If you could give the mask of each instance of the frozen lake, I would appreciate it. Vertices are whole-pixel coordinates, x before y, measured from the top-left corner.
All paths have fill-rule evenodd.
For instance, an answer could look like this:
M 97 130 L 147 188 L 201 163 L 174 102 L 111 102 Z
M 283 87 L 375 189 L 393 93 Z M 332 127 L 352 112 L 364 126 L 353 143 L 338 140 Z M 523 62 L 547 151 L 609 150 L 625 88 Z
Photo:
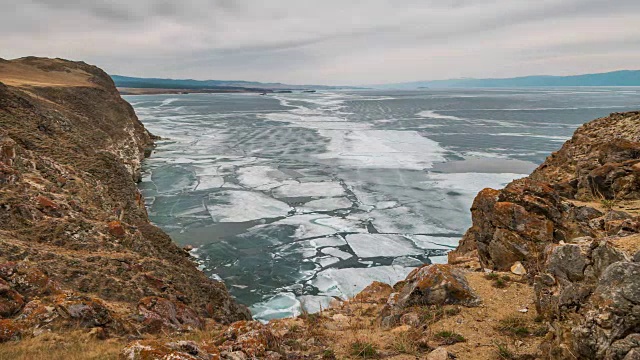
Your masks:
M 391 283 L 401 280 L 419 264 L 443 262 L 471 222 L 469 209 L 476 193 L 486 187 L 500 187 L 531 172 L 549 153 L 560 148 L 578 126 L 587 121 L 617 111 L 638 109 L 640 91 L 636 88 L 461 90 L 401 92 L 383 91 L 259 95 L 245 94 L 203 94 L 124 97 L 133 104 L 141 120 L 151 132 L 164 138 L 144 165 L 143 191 L 152 221 L 167 231 L 178 244 L 195 246 L 194 255 L 207 275 L 224 280 L 233 295 L 252 308 L 255 316 L 261 320 L 298 314 L 301 302 L 311 311 L 327 305 L 333 297 L 350 297 L 375 280 Z

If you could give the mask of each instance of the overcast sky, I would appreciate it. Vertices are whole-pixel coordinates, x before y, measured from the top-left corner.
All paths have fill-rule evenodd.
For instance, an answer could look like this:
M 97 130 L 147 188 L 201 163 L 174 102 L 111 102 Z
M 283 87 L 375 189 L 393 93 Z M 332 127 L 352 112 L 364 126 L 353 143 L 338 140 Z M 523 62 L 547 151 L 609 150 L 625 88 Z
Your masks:
M 8 59 L 30 55 L 67 58 L 96 64 L 112 74 L 152 77 L 272 81 L 295 83 L 338 84 L 368 84 L 468 77 L 505 77 L 534 74 L 574 74 L 640 68 L 640 0 L 186 0 L 178 1 L 156 0 L 0 0 L 0 57 Z

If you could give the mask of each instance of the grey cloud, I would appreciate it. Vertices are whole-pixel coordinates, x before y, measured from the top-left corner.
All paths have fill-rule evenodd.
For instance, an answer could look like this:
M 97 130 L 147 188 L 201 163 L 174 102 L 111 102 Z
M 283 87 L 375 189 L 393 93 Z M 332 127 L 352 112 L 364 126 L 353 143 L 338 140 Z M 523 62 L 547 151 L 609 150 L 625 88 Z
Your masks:
M 0 13 L 0 57 L 15 57 L 33 54 L 65 57 L 89 61 L 106 68 L 109 72 L 133 75 L 208 78 L 227 78 L 271 81 L 341 83 L 371 83 L 467 76 L 523 75 L 532 72 L 554 73 L 554 69 L 566 71 L 571 65 L 556 59 L 569 57 L 579 59 L 572 71 L 578 73 L 602 67 L 602 61 L 614 68 L 627 65 L 635 58 L 640 62 L 640 30 L 633 19 L 640 15 L 640 0 L 486 0 L 323 0 L 187 0 L 178 2 L 167 0 L 104 0 L 84 1 L 62 0 L 0 0 L 0 6 L 17 10 Z M 625 48 L 625 59 L 618 59 L 604 50 L 598 61 L 591 54 L 616 46 Z M 526 63 L 535 63 L 536 67 L 519 68 Z M 540 60 L 547 53 L 549 61 Z

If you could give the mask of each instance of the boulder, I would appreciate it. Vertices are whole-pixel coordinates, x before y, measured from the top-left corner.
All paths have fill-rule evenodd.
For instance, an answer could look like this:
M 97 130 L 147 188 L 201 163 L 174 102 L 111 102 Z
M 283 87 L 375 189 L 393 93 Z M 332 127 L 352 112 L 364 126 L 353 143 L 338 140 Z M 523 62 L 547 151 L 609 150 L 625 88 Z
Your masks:
M 114 323 L 114 319 L 111 312 L 106 306 L 102 300 L 82 295 L 71 293 L 67 293 L 58 296 L 55 300 L 55 305 L 57 313 L 63 318 L 73 321 L 77 325 L 88 328 L 99 327 L 103 327 Z
M 470 307 L 480 305 L 481 300 L 470 287 L 462 271 L 449 265 L 441 265 L 426 265 L 412 271 L 407 277 L 402 288 L 399 292 L 391 294 L 380 316 L 383 326 L 394 326 L 409 307 L 413 306 L 434 305 L 461 305 Z
M 449 354 L 445 347 L 439 347 L 427 354 L 426 360 L 448 360 L 449 358 Z
M 360 303 L 384 304 L 394 290 L 393 287 L 388 284 L 383 283 L 375 281 L 368 286 L 354 297 L 354 301 Z

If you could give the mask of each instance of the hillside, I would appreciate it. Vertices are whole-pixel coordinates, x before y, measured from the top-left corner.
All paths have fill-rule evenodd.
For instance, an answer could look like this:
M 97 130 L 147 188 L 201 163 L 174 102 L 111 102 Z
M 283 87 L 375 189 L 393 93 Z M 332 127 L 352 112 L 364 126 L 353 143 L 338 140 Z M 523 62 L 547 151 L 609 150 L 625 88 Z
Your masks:
M 153 145 L 153 138 L 138 120 L 131 106 L 121 99 L 110 77 L 101 70 L 87 64 L 56 59 L 24 58 L 11 61 L 0 60 L 0 318 L 0 342 L 32 336 L 43 332 L 82 328 L 97 329 L 104 337 L 202 327 L 205 317 L 227 322 L 249 318 L 248 309 L 236 304 L 222 283 L 211 280 L 198 271 L 186 252 L 173 244 L 168 236 L 149 222 L 142 198 L 136 187 L 142 159 Z

